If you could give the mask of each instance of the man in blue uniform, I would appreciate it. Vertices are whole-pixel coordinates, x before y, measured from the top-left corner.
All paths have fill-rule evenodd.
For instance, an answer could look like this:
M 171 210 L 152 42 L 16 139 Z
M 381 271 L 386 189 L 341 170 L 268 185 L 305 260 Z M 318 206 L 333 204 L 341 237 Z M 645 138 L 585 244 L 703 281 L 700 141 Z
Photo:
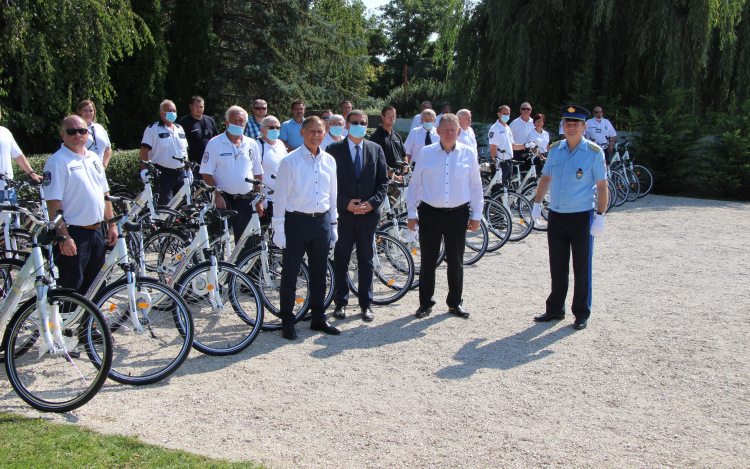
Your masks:
M 571 309 L 575 318 L 574 329 L 586 329 L 591 308 L 592 294 L 592 273 L 593 237 L 603 232 L 608 197 L 605 156 L 603 151 L 598 145 L 583 138 L 586 127 L 585 121 L 591 113 L 580 106 L 568 105 L 561 108 L 566 139 L 557 142 L 551 146 L 538 188 L 532 215 L 533 220 L 540 220 L 541 214 L 540 204 L 548 190 L 550 195 L 549 216 L 547 229 L 551 278 L 551 292 L 546 302 L 546 313 L 533 319 L 543 322 L 565 318 L 565 300 L 568 288 L 570 254 L 573 254 L 574 286 L 574 295 Z

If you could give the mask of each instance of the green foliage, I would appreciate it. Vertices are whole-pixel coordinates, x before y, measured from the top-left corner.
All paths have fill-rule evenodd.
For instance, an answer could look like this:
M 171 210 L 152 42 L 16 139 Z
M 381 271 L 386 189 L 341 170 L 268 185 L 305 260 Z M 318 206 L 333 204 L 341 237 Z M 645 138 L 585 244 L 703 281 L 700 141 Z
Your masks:
M 432 79 L 418 79 L 409 82 L 406 90 L 402 87 L 395 88 L 389 94 L 386 101 L 397 109 L 398 115 L 402 117 L 410 117 L 419 112 L 421 103 L 426 100 L 433 102 L 433 108 L 437 108 L 439 103 L 443 102 L 449 95 L 450 91 L 447 83 Z
M 105 172 L 108 179 L 116 183 L 131 187 L 139 191 L 142 189 L 143 185 L 140 181 L 139 172 L 139 150 L 117 150 L 112 152 L 111 158 Z M 27 155 L 27 159 L 36 172 L 40 174 L 51 154 L 38 154 L 34 155 Z M 13 171 L 16 176 L 24 174 L 13 160 Z
M 701 178 L 716 194 L 724 198 L 738 199 L 748 201 L 750 196 L 750 100 L 746 100 L 739 110 L 729 112 L 715 113 L 711 115 L 713 122 L 712 128 L 717 135 L 715 143 L 709 145 L 698 171 Z
M 679 194 L 683 186 L 697 149 L 701 146 L 701 123 L 695 115 L 686 111 L 690 106 L 690 92 L 681 88 L 673 88 L 654 96 L 644 96 L 639 107 L 630 107 L 630 119 L 636 126 L 635 148 L 638 162 L 651 170 L 655 179 L 653 192 L 663 194 Z
M 128 0 L 17 0 L 4 2 L 0 12 L 0 43 L 4 45 L 0 58 L 0 84 L 7 94 L 0 96 L 0 104 L 17 141 L 27 151 L 31 152 L 49 149 L 56 142 L 60 123 L 64 116 L 71 113 L 80 99 L 91 99 L 99 104 L 110 103 L 115 91 L 109 79 L 107 68 L 110 61 L 120 59 L 151 40 L 149 32 L 139 17 L 132 12 Z M 107 122 L 106 113 L 101 112 L 98 117 L 101 122 Z
M 3 462 L 3 467 L 20 468 L 31 468 L 52 467 L 60 469 L 76 469 L 80 468 L 101 469 L 148 468 L 255 469 L 261 469 L 265 466 L 247 462 L 231 462 L 226 460 L 212 459 L 178 450 L 171 450 L 157 446 L 148 445 L 133 437 L 117 435 L 102 435 L 78 426 L 56 423 L 42 419 L 30 419 L 10 414 L 0 414 L 0 458 Z

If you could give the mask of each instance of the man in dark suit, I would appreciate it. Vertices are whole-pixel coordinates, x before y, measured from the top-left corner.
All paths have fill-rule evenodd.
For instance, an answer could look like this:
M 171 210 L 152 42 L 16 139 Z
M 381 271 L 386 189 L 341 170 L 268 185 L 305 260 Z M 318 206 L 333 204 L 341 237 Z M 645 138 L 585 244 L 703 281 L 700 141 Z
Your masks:
M 336 159 L 338 191 L 337 197 L 338 225 L 338 239 L 334 251 L 334 273 L 335 277 L 334 300 L 335 304 L 334 317 L 341 319 L 346 318 L 346 307 L 348 303 L 349 291 L 346 278 L 353 248 L 356 243 L 359 284 L 358 289 L 359 303 L 363 320 L 370 321 L 374 318 L 371 306 L 372 302 L 373 262 L 373 242 L 375 231 L 380 222 L 380 207 L 386 196 L 389 181 L 384 153 L 380 146 L 364 139 L 367 127 L 367 116 L 362 110 L 353 110 L 348 114 L 346 127 L 348 131 L 348 137 L 328 146 L 327 152 Z

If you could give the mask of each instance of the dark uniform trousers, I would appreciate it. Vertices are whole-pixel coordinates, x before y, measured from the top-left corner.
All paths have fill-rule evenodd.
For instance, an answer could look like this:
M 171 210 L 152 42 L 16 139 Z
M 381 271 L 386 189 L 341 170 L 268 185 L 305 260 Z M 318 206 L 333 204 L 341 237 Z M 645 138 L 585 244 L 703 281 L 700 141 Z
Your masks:
M 53 254 L 59 273 L 59 278 L 56 283 L 59 287 L 72 289 L 84 295 L 92 284 L 104 264 L 106 255 L 106 244 L 102 229 L 92 230 L 68 225 L 68 233 L 76 244 L 77 254 L 73 256 L 62 255 L 57 242 L 53 249 Z
M 593 218 L 593 210 L 573 213 L 560 213 L 550 210 L 547 229 L 551 278 L 551 292 L 546 302 L 546 312 L 554 314 L 565 314 L 565 301 L 569 284 L 569 267 L 571 250 L 573 258 L 574 284 L 574 292 L 572 306 L 572 313 L 577 319 L 587 320 L 590 315 L 592 296 L 592 261 L 594 240 L 590 233 Z
M 156 202 L 157 205 L 168 205 L 175 193 L 179 191 L 183 184 L 184 174 L 184 170 L 180 169 L 174 169 L 163 167 L 159 165 L 155 165 L 160 173 L 158 183 L 159 184 L 158 195 Z
M 466 233 L 470 215 L 468 203 L 453 211 L 446 212 L 421 202 L 418 208 L 419 220 L 419 237 L 421 254 L 419 294 L 420 306 L 431 306 L 436 303 L 434 297 L 436 268 L 441 246 L 441 239 L 445 241 L 445 259 L 447 263 L 448 293 L 446 302 L 449 307 L 455 307 L 462 303 L 463 277 L 463 258 L 465 250 Z
M 282 268 L 280 290 L 280 314 L 282 321 L 293 323 L 295 319 L 293 311 L 295 303 L 297 281 L 303 256 L 307 253 L 307 260 L 309 279 L 309 300 L 312 322 L 325 322 L 325 308 L 327 261 L 330 245 L 330 235 L 331 229 L 329 213 L 316 217 L 286 212 L 285 221 L 286 248 L 282 252 Z
M 334 249 L 334 272 L 335 282 L 334 301 L 336 305 L 347 306 L 349 298 L 348 269 L 352 251 L 356 243 L 356 251 L 359 283 L 358 292 L 359 307 L 363 309 L 371 306 L 373 298 L 373 281 L 374 261 L 373 241 L 377 225 L 357 224 L 348 226 L 339 224 L 338 233 L 339 237 Z
M 523 163 L 519 167 L 521 172 L 525 172 L 529 170 L 531 166 L 530 160 L 523 156 L 529 152 L 525 149 L 523 150 L 513 150 L 513 155 L 512 159 L 516 161 L 520 161 Z
M 253 198 L 235 199 L 233 194 L 229 194 L 222 191 L 222 196 L 226 203 L 227 209 L 237 211 L 238 214 L 228 219 L 229 225 L 233 232 L 235 243 L 239 240 L 250 221 L 255 210 L 252 203 Z M 245 250 L 255 247 L 255 241 L 254 237 L 246 240 L 245 246 Z

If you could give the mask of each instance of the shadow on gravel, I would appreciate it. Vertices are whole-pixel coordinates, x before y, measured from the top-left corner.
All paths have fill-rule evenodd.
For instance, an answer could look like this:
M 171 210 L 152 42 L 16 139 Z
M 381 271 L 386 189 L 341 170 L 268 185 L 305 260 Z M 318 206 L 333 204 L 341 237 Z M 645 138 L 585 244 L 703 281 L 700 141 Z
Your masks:
M 455 355 L 454 359 L 463 363 L 444 368 L 436 373 L 439 378 L 446 379 L 458 379 L 470 377 L 478 370 L 484 368 L 490 368 L 506 370 L 538 360 L 554 353 L 553 351 L 545 349 L 556 342 L 576 332 L 570 325 L 566 325 L 544 335 L 542 334 L 560 323 L 557 322 L 549 322 L 547 323 L 537 323 L 523 331 L 508 337 L 480 346 L 478 345 L 487 339 L 476 339 L 464 345 Z
M 325 336 L 320 337 L 313 342 L 324 347 L 311 352 L 310 357 L 324 359 L 337 355 L 345 350 L 378 348 L 382 346 L 412 340 L 425 335 L 425 330 L 431 326 L 454 316 L 448 313 L 432 315 L 424 319 L 419 319 L 411 315 L 393 320 L 373 327 L 361 322 L 357 316 L 355 320 L 360 321 L 359 326 L 341 331 L 342 335 L 333 340 Z M 335 321 L 330 323 L 336 325 Z

